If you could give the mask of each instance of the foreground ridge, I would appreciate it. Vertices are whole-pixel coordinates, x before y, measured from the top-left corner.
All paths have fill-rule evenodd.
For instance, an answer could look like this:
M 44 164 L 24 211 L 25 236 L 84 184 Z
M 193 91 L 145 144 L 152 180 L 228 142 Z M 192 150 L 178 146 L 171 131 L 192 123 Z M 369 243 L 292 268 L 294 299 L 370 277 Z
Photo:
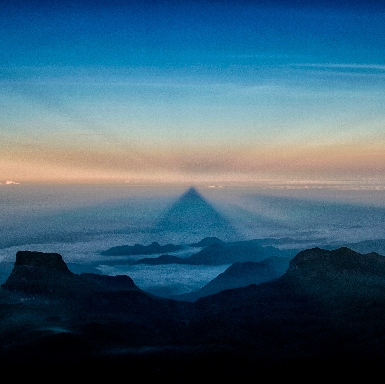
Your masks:
M 53 364 L 64 367 L 97 367 L 109 370 L 113 368 L 144 374 L 143 370 L 154 376 L 196 374 L 242 374 L 284 367 L 300 367 L 306 364 L 332 370 L 336 363 L 340 367 L 354 366 L 358 361 L 363 368 L 368 362 L 381 368 L 385 360 L 385 258 L 375 253 L 361 254 L 344 247 L 332 251 L 316 248 L 300 251 L 290 262 L 286 272 L 281 277 L 269 282 L 226 290 L 198 299 L 195 303 L 157 297 L 140 290 L 130 278 L 83 274 L 77 275 L 69 271 L 60 254 L 18 251 L 12 272 L 0 291 L 0 336 L 3 342 L 0 348 L 0 365 L 6 367 L 46 367 Z

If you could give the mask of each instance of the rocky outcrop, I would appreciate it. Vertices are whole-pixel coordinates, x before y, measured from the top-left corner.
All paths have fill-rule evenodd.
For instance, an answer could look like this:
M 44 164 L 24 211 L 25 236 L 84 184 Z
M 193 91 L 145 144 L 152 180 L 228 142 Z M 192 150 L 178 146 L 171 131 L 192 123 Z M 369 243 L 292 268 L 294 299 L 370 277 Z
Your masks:
M 286 275 L 295 278 L 309 280 L 314 278 L 318 279 L 327 277 L 332 278 L 336 278 L 342 275 L 346 277 L 378 278 L 385 279 L 385 257 L 376 253 L 362 254 L 354 251 L 346 247 L 342 247 L 331 251 L 319 248 L 313 248 L 299 252 L 290 262 Z
M 32 251 L 18 251 L 16 255 L 15 267 L 37 267 L 46 268 L 52 271 L 59 271 L 63 273 L 67 273 L 70 272 L 66 264 L 63 260 L 61 255 L 57 253 L 47 253 Z
M 339 298 L 343 297 L 348 298 L 350 302 L 356 300 L 360 297 L 363 301 L 366 296 L 382 298 L 385 293 L 385 257 L 375 253 L 361 254 L 346 247 L 342 247 L 331 251 L 319 248 L 308 249 L 300 252 L 291 261 L 288 269 L 283 278 L 287 282 L 310 295 L 316 295 L 325 301 L 330 301 L 332 297 Z M 334 300 L 336 304 L 340 300 Z
M 30 294 L 48 294 L 65 295 L 73 293 L 80 293 L 94 289 L 95 287 L 85 283 L 75 274 L 69 270 L 61 255 L 57 253 L 47 253 L 32 251 L 18 251 L 16 255 L 16 260 L 11 273 L 8 278 L 2 286 L 4 289 Z

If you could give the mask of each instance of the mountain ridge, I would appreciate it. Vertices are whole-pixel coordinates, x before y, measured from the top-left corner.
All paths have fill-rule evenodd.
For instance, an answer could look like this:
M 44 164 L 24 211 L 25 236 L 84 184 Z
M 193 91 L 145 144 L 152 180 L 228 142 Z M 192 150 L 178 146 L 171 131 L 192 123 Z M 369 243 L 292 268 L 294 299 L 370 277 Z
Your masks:
M 199 290 L 182 294 L 169 296 L 167 296 L 178 300 L 195 301 L 201 297 L 210 295 L 229 289 L 242 287 L 253 284 L 260 284 L 277 278 L 283 275 L 287 269 L 291 257 L 282 257 L 272 256 L 257 262 L 250 261 L 242 262 L 236 262 L 230 265 L 227 269 L 201 288 Z
M 375 253 L 361 254 L 345 247 L 331 251 L 315 247 L 299 252 L 290 262 L 287 270 L 281 277 L 265 283 L 225 290 L 199 299 L 193 303 L 151 296 L 135 290 L 114 290 L 88 283 L 77 276 L 83 285 L 67 285 L 63 293 L 63 282 L 58 276 L 72 276 L 72 272 L 66 270 L 60 260 L 54 255 L 55 263 L 25 263 L 18 257 L 13 276 L 0 290 L 0 335 L 3 341 L 0 351 L 0 366 L 10 369 L 34 366 L 40 369 L 54 364 L 58 367 L 104 368 L 108 373 L 114 368 L 145 376 L 148 372 L 157 377 L 175 375 L 180 379 L 186 375 L 223 374 L 222 376 L 277 371 L 279 367 L 291 367 L 295 378 L 299 369 L 313 364 L 324 372 L 335 373 L 335 367 L 351 367 L 360 362 L 362 369 L 368 361 L 382 369 L 385 359 L 385 257 Z M 28 285 L 16 284 L 15 277 L 22 281 L 26 278 L 41 286 L 31 294 Z M 281 375 L 288 377 L 285 369 Z

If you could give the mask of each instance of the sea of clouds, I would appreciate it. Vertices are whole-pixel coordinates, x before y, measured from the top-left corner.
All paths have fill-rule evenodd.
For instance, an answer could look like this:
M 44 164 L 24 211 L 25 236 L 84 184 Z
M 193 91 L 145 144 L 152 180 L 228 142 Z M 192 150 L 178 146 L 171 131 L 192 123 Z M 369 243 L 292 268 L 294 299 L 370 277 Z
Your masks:
M 0 262 L 14 262 L 17 250 L 25 250 L 60 253 L 67 263 L 89 266 L 89 270 L 111 275 L 128 274 L 140 288 L 159 295 L 177 294 L 197 290 L 226 269 L 228 265 L 214 266 L 163 265 L 159 266 L 139 265 L 132 266 L 128 262 L 145 256 L 127 257 L 101 256 L 100 252 L 114 246 L 140 244 L 147 245 L 156 240 L 162 245 L 169 243 L 184 245 L 184 250 L 174 254 L 185 258 L 200 250 L 188 246 L 206 236 L 216 235 L 221 238 L 221 233 L 192 233 L 188 231 L 181 232 L 176 228 L 168 233 L 154 232 L 153 228 L 184 191 L 183 187 L 158 190 L 152 187 L 138 189 L 118 188 L 113 192 L 107 187 L 52 187 L 42 186 L 29 189 L 20 185 L 5 185 L 0 190 L 0 221 Z M 273 191 L 254 190 L 250 188 L 227 189 L 200 188 L 199 192 L 232 225 L 239 235 L 239 240 L 262 238 L 284 238 L 289 237 L 297 242 L 282 243 L 280 247 L 303 248 L 332 243 L 351 243 L 363 240 L 384 238 L 385 208 L 379 202 L 378 193 L 372 205 L 370 192 L 366 199 L 343 199 L 343 194 L 325 194 L 325 197 L 299 194 L 278 194 Z M 127 259 L 127 264 L 122 263 L 122 259 Z

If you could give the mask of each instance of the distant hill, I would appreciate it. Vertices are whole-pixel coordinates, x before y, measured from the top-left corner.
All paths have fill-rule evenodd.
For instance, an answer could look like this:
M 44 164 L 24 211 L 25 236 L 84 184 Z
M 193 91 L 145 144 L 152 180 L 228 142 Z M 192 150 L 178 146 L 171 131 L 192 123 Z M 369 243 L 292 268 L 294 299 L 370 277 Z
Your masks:
M 225 242 L 216 237 L 206 237 L 200 241 L 199 242 L 190 244 L 190 247 L 203 247 L 208 246 L 214 244 L 225 244 Z
M 375 252 L 384 256 L 385 256 L 385 239 L 377 239 L 373 240 L 366 240 L 358 242 L 352 243 L 347 243 L 335 245 L 326 245 L 325 247 L 328 249 L 335 249 L 339 248 L 343 246 L 351 249 L 357 252 L 362 253 L 366 253 Z
M 269 257 L 291 257 L 293 250 L 281 250 L 272 246 L 263 247 L 246 241 L 227 244 L 225 243 L 214 243 L 205 247 L 198 252 L 188 257 L 184 258 L 168 255 L 164 255 L 154 258 L 148 258 L 140 259 L 129 264 L 148 264 L 155 265 L 176 263 L 174 264 L 201 265 L 217 265 L 232 264 L 238 262 L 255 261 L 260 261 Z
M 150 245 L 146 246 L 138 244 L 131 246 L 127 245 L 117 246 L 113 247 L 101 252 L 100 255 L 111 256 L 137 255 L 146 255 L 162 253 L 167 252 L 174 252 L 183 249 L 181 245 L 167 244 L 162 246 L 157 242 L 152 242 Z
M 243 240 L 226 242 L 214 236 L 208 236 L 196 243 L 191 243 L 190 247 L 206 248 L 188 258 L 177 258 L 179 257 L 165 258 L 163 254 L 156 260 L 149 260 L 149 258 L 139 260 L 134 264 L 168 264 L 172 262 L 180 264 L 199 264 L 214 265 L 227 264 L 235 262 L 254 261 L 260 261 L 265 258 L 272 256 L 284 256 L 293 257 L 302 249 L 280 249 L 271 245 L 272 244 L 280 245 L 295 241 L 291 239 L 271 239 L 273 238 L 261 239 Z M 167 244 L 162 246 L 158 242 L 154 242 L 147 246 L 138 244 L 132 246 L 126 245 L 113 247 L 100 253 L 103 255 L 108 256 L 149 255 L 154 254 L 176 252 L 185 248 L 183 245 Z M 127 263 L 125 260 L 121 263 Z
M 184 258 L 186 264 L 199 265 L 199 264 L 208 265 L 212 265 L 231 264 L 236 262 L 257 261 L 261 261 L 269 257 L 274 256 L 280 257 L 283 256 L 290 256 L 293 252 L 290 250 L 283 250 L 270 246 L 263 247 L 248 241 L 239 242 L 224 244 L 215 243 L 204 248 L 198 252 L 185 259 Z
M 198 242 L 189 244 L 191 248 L 192 247 L 203 247 L 208 246 L 214 244 L 219 244 L 231 246 L 240 243 L 244 243 L 246 242 L 262 246 L 273 246 L 293 244 L 297 244 L 302 242 L 307 244 L 308 240 L 297 240 L 290 238 L 261 238 L 246 240 L 228 241 L 226 242 L 217 237 L 206 237 Z
M 258 262 L 246 261 L 248 262 L 237 262 L 233 264 L 215 278 L 200 289 L 196 291 L 177 295 L 169 296 L 172 298 L 179 300 L 194 301 L 201 297 L 211 295 L 219 292 L 223 290 L 242 287 L 252 284 L 260 284 L 277 278 L 283 275 L 286 271 L 289 265 L 290 257 L 281 257 L 273 256 Z
M 158 257 L 140 259 L 136 261 L 131 263 L 132 265 L 143 264 L 153 265 L 174 264 L 184 264 L 184 259 L 181 258 L 176 256 L 165 254 L 167 255 L 162 255 Z

